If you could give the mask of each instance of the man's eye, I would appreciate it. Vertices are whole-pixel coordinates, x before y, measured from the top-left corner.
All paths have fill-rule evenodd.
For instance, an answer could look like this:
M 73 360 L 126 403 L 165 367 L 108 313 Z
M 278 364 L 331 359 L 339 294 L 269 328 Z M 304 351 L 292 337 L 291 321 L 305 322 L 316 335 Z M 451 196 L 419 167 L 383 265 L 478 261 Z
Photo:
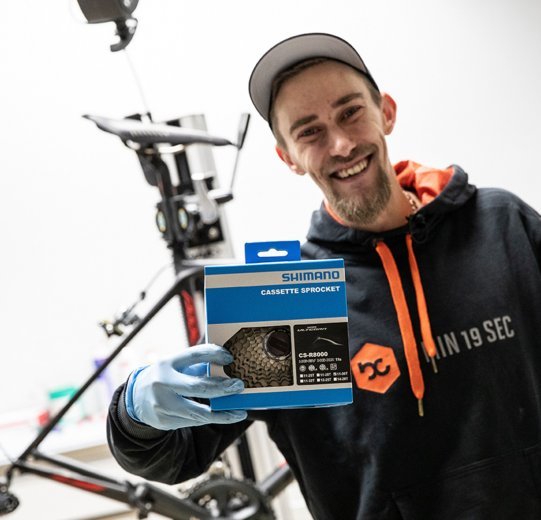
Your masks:
M 311 137 L 317 134 L 319 130 L 317 129 L 319 128 L 312 127 L 304 129 L 298 133 L 298 138 L 302 138 Z
M 351 117 L 359 111 L 361 107 L 359 106 L 351 106 L 353 107 L 348 107 L 343 113 L 342 115 L 343 119 L 347 119 Z

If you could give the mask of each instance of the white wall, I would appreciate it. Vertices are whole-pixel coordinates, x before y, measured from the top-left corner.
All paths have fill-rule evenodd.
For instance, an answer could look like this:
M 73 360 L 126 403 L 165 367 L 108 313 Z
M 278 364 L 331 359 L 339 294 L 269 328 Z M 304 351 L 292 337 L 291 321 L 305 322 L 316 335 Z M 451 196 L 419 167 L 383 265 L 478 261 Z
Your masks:
M 291 175 L 273 153 L 273 141 L 265 123 L 256 116 L 247 93 L 247 82 L 252 66 L 263 51 L 283 37 L 306 31 L 332 31 L 356 44 L 382 89 L 394 95 L 399 107 L 397 128 L 388 143 L 393 161 L 409 158 L 434 166 L 460 163 L 478 186 L 495 185 L 511 189 L 539 209 L 540 107 L 541 3 L 536 0 L 465 0 L 305 1 L 141 0 L 136 12 L 140 27 L 128 49 L 156 121 L 203 111 L 211 133 L 234 137 L 240 112 L 249 111 L 254 115 L 239 168 L 235 199 L 227 209 L 237 255 L 245 241 L 304 238 L 311 211 L 317 207 L 321 198 L 308 179 Z M 111 24 L 85 25 L 79 22 L 75 0 L 36 2 L 7 0 L 0 22 L 0 226 L 0 411 L 25 405 L 49 387 L 79 382 L 89 374 L 92 357 L 105 342 L 95 323 L 133 300 L 157 270 L 170 259 L 153 221 L 158 193 L 145 182 L 135 156 L 113 136 L 99 131 L 80 116 L 86 112 L 118 118 L 144 109 L 124 54 L 109 52 L 115 30 Z M 174 349 L 181 343 L 175 304 L 133 344 L 133 349 Z M 234 157 L 233 150 L 220 150 L 215 156 L 223 184 L 227 183 Z

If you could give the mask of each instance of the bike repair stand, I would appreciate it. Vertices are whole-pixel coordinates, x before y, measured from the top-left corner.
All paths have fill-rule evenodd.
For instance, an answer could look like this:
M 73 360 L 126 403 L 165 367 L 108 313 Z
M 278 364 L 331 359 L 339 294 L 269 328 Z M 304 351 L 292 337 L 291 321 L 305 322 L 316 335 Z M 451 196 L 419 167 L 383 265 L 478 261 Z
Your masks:
M 50 456 L 39 451 L 39 446 L 94 381 L 99 378 L 117 356 L 172 298 L 179 295 L 189 346 L 202 341 L 197 300 L 203 293 L 203 259 L 232 255 L 225 245 L 228 237 L 219 206 L 232 199 L 232 189 L 239 153 L 243 145 L 249 121 L 249 114 L 242 115 L 236 143 L 207 134 L 203 119 L 199 116 L 158 124 L 152 122 L 150 111 L 145 107 L 146 113 L 119 120 L 87 115 L 100 129 L 118 135 L 124 144 L 136 152 L 147 182 L 159 190 L 160 200 L 157 206 L 156 223 L 172 253 L 176 276 L 174 282 L 142 318 L 133 314 L 134 304 L 112 321 L 101 324 L 108 336 L 123 336 L 125 325 L 132 327 L 110 354 L 61 409 L 48 422 L 24 451 L 7 469 L 5 483 L 0 482 L 0 515 L 12 512 L 20 502 L 8 489 L 16 473 L 30 473 L 125 503 L 136 509 L 140 518 L 146 518 L 151 511 L 178 520 L 209 520 L 218 518 L 236 520 L 270 520 L 275 517 L 268 503 L 294 479 L 287 464 L 278 468 L 256 486 L 252 460 L 246 438 L 242 437 L 238 445 L 239 458 L 245 481 L 230 479 L 209 480 L 213 487 L 200 486 L 197 493 L 185 500 L 146 482 L 135 485 L 99 474 L 92 469 L 58 456 Z M 125 50 L 135 34 L 138 22 L 132 15 L 139 0 L 113 1 L 109 0 L 77 1 L 88 23 L 115 22 L 118 41 L 110 47 L 111 51 Z M 229 190 L 220 190 L 215 186 L 216 178 L 208 147 L 235 145 L 237 153 Z M 173 158 L 179 181 L 173 182 L 165 157 Z M 204 146 L 195 152 L 196 170 L 189 165 L 190 146 Z M 144 105 L 144 94 L 139 89 Z
M 232 199 L 231 191 L 214 188 L 215 175 L 206 173 L 191 174 L 186 153 L 187 145 L 221 146 L 231 144 L 237 147 L 237 156 L 243 144 L 249 121 L 248 115 L 244 115 L 239 126 L 239 137 L 236 143 L 211 136 L 202 130 L 188 130 L 177 124 L 157 124 L 132 117 L 124 120 L 116 120 L 87 116 L 102 129 L 118 135 L 125 144 L 136 151 L 146 179 L 153 186 L 158 188 L 161 198 L 157 205 L 156 222 L 173 255 L 176 274 L 173 284 L 144 316 L 134 321 L 127 320 L 129 313 L 109 326 L 110 335 L 118 335 L 124 324 L 133 324 L 132 328 L 100 366 L 82 385 L 61 410 L 51 418 L 38 435 L 8 469 L 5 483 L 0 485 L 0 514 L 10 513 L 18 506 L 18 499 L 8 491 L 15 472 L 30 473 L 126 503 L 137 510 L 140 518 L 146 518 L 151 511 L 178 520 L 217 518 L 215 514 L 206 507 L 189 500 L 184 500 L 146 482 L 136 485 L 104 476 L 86 467 L 62 457 L 47 455 L 39 451 L 39 446 L 74 404 L 117 356 L 166 304 L 176 296 L 180 296 L 189 344 L 194 345 L 202 339 L 194 296 L 202 294 L 203 264 L 200 259 L 211 257 L 223 243 L 226 232 L 220 218 L 219 205 Z M 289 467 L 283 466 L 256 487 L 248 483 L 255 480 L 249 448 L 244 438 L 239 445 L 239 455 L 246 482 L 222 478 L 221 489 L 215 486 L 214 507 L 220 507 L 219 518 L 272 519 L 274 515 L 267 502 L 284 488 L 292 479 Z M 163 158 L 164 153 L 173 153 L 178 170 L 179 182 L 174 185 L 167 165 Z M 239 492 L 246 498 L 239 506 Z M 205 497 L 209 495 L 211 489 L 205 489 Z M 46 467 L 35 462 L 46 462 Z M 196 496 L 201 498 L 202 488 Z

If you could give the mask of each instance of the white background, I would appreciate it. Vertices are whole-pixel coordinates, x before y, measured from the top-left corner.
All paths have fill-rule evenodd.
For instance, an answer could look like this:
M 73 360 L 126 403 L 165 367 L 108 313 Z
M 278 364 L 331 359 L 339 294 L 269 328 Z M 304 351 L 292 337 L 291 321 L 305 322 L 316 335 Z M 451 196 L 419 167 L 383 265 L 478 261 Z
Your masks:
M 251 111 L 253 118 L 240 162 L 234 200 L 226 207 L 236 253 L 240 258 L 244 241 L 304 239 L 311 212 L 319 206 L 320 196 L 308 178 L 293 176 L 275 155 L 271 133 L 250 104 L 246 84 L 254 63 L 269 46 L 290 35 L 308 31 L 334 32 L 356 45 L 382 89 L 392 94 L 398 104 L 398 122 L 388 144 L 393 162 L 408 158 L 432 166 L 462 165 L 477 186 L 499 186 L 512 190 L 536 208 L 541 208 L 540 182 L 541 3 L 537 0 L 372 0 L 250 1 L 232 0 L 141 0 L 135 14 L 140 23 L 128 52 L 137 71 L 153 118 L 158 121 L 195 113 L 206 113 L 209 132 L 234 139 L 240 112 Z M 53 387 L 80 383 L 90 373 L 92 360 L 107 343 L 97 323 L 133 301 L 160 267 L 171 259 L 153 221 L 158 192 L 146 183 L 135 156 L 117 138 L 98 129 L 80 115 L 87 113 L 119 118 L 145 110 L 124 53 L 111 53 L 108 46 L 115 41 L 113 24 L 83 25 L 75 0 L 40 2 L 12 0 L 4 1 L 0 26 L 0 249 L 0 412 L 29 405 Z M 132 344 L 132 352 L 160 354 L 183 346 L 176 305 L 172 305 Z M 234 158 L 233 149 L 214 152 L 222 184 L 227 185 Z M 170 278 L 165 274 L 148 297 L 156 297 Z

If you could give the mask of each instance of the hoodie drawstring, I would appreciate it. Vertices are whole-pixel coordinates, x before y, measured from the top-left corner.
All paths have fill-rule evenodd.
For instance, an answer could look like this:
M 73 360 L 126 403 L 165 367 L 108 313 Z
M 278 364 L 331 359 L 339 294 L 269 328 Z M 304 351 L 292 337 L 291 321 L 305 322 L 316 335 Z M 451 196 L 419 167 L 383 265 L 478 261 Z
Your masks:
M 436 346 L 433 337 L 427 307 L 426 301 L 416 258 L 414 254 L 411 234 L 406 234 L 406 241 L 408 252 L 408 258 L 413 281 L 414 285 L 421 330 L 422 340 L 425 348 L 430 358 L 435 373 L 438 372 L 435 360 L 437 353 Z
M 420 417 L 424 415 L 423 399 L 425 390 L 425 386 L 420 364 L 417 346 L 410 315 L 397 265 L 389 247 L 382 241 L 377 241 L 375 248 L 381 259 L 389 284 L 394 305 L 396 310 L 407 363 L 411 387 L 414 395 L 418 401 L 418 409 Z M 411 235 L 407 233 L 406 238 L 409 264 L 414 286 L 419 316 L 422 340 L 426 350 L 432 362 L 434 371 L 437 372 L 435 357 L 437 353 L 435 343 L 432 335 L 429 317 L 425 298 L 417 262 L 414 254 Z

